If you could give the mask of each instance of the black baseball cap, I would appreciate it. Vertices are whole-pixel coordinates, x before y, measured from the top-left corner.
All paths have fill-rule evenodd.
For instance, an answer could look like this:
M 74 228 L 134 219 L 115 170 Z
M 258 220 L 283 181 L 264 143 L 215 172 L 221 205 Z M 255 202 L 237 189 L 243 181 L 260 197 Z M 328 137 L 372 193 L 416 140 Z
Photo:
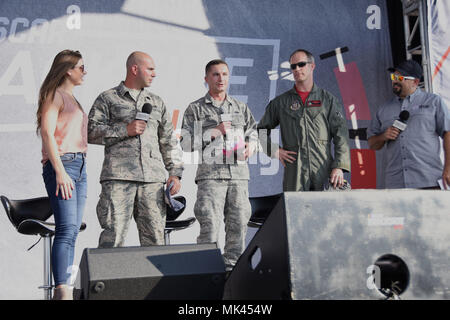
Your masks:
M 423 71 L 421 65 L 414 60 L 407 60 L 402 62 L 397 66 L 386 69 L 391 72 L 393 72 L 397 71 L 401 73 L 401 75 L 406 76 L 411 76 L 415 78 L 419 79 L 423 76 Z

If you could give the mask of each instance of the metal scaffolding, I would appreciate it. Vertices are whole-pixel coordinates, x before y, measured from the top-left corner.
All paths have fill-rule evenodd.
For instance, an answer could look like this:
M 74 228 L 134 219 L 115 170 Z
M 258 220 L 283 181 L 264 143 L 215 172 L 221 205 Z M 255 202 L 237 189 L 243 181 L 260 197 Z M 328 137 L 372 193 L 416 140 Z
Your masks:
M 428 35 L 427 28 L 428 23 L 427 14 L 427 5 L 426 0 L 401 0 L 403 5 L 403 19 L 404 23 L 406 55 L 407 59 L 412 59 L 416 60 L 422 64 L 424 74 L 423 81 L 420 85 L 422 87 L 428 92 L 433 92 L 432 85 Z

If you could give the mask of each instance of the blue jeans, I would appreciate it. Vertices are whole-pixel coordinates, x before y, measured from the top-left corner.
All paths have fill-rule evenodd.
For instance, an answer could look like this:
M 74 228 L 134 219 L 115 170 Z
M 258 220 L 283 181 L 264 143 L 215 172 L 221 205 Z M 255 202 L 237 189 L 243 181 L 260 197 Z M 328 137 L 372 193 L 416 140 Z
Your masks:
M 71 274 L 71 268 L 73 264 L 75 245 L 76 240 L 82 220 L 83 213 L 87 197 L 87 181 L 85 155 L 81 153 L 67 153 L 61 156 L 61 160 L 68 175 L 71 177 L 74 184 L 74 190 L 72 190 L 72 197 L 67 200 L 62 199 L 60 191 L 57 198 L 55 195 L 56 191 L 56 175 L 53 167 L 50 161 L 47 161 L 43 168 L 43 177 L 48 196 L 49 196 L 54 216 L 55 226 L 55 234 L 51 256 L 52 268 L 55 285 L 67 284 Z

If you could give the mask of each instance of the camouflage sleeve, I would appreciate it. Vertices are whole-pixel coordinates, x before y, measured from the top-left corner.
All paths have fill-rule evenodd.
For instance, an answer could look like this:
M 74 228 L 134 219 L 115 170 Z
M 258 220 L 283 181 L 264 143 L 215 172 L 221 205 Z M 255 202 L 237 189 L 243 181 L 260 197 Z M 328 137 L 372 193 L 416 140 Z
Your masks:
M 186 152 L 193 152 L 197 150 L 202 149 L 202 143 L 201 139 L 195 139 L 194 131 L 196 132 L 195 124 L 198 123 L 193 109 L 190 104 L 186 109 L 183 116 L 182 124 L 181 145 L 182 149 Z
M 279 149 L 279 144 L 275 143 L 272 143 L 270 135 L 271 133 L 271 129 L 273 129 L 279 125 L 279 119 L 278 115 L 276 101 L 275 103 L 273 99 L 268 105 L 263 116 L 259 122 L 257 126 L 258 134 L 262 150 L 270 157 L 274 157 L 274 152 Z
M 335 154 L 334 160 L 332 164 L 332 168 L 339 168 L 344 170 L 350 172 L 350 149 L 349 144 L 348 129 L 347 125 L 346 120 L 343 116 L 341 110 L 343 109 L 341 104 L 336 97 L 332 97 L 331 102 L 331 106 L 330 117 L 329 121 L 331 134 L 333 139 Z
M 110 120 L 109 104 L 104 99 L 102 95 L 99 95 L 90 110 L 88 118 L 88 142 L 92 144 L 97 144 L 109 146 L 128 138 L 128 134 L 126 124 L 122 123 L 113 124 Z
M 162 108 L 161 123 L 159 124 L 158 131 L 159 145 L 165 167 L 168 172 L 170 176 L 176 176 L 181 178 L 184 167 L 182 161 L 182 151 L 179 144 L 178 140 L 173 129 L 173 125 L 171 121 L 165 104 L 162 102 Z
M 192 152 L 206 149 L 213 141 L 207 139 L 208 135 L 205 135 L 203 131 L 203 123 L 195 112 L 195 104 L 190 104 L 185 111 L 183 118 L 182 126 L 181 145 L 182 149 L 186 152 Z

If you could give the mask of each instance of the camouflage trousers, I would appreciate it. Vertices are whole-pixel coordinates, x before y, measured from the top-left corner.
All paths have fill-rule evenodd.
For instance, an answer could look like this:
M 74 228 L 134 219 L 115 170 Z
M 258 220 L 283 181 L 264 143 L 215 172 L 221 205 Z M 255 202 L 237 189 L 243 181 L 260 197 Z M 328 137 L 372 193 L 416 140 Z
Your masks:
M 198 186 L 197 193 L 197 200 L 194 207 L 194 214 L 200 225 L 200 234 L 197 239 L 197 243 L 205 243 L 218 242 L 221 219 L 225 224 L 225 243 L 223 256 L 225 264 L 228 268 L 234 266 L 245 248 L 245 240 L 247 229 L 247 224 L 251 215 L 251 208 L 248 193 L 248 180 L 200 180 L 196 182 Z
M 164 199 L 164 190 L 163 183 L 145 183 L 129 181 L 113 180 L 102 181 L 102 189 L 97 207 L 97 214 L 100 225 L 103 230 L 100 235 L 99 242 L 99 248 L 122 247 L 124 244 L 131 219 L 133 216 L 137 226 L 141 246 L 164 245 L 164 232 L 166 216 L 166 205 Z

